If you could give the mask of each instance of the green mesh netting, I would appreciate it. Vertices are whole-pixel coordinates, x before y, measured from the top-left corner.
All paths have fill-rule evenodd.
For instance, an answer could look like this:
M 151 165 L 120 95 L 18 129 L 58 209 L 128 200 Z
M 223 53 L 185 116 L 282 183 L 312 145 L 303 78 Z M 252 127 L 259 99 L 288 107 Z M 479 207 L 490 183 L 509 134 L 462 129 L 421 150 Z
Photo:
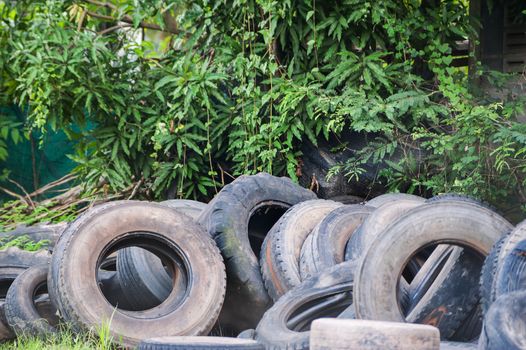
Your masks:
M 9 178 L 23 186 L 26 191 L 30 192 L 66 175 L 72 170 L 75 165 L 66 155 L 73 153 L 73 143 L 67 139 L 66 135 L 62 132 L 57 132 L 49 131 L 42 138 L 42 134 L 38 132 L 33 132 L 32 137 L 33 141 L 25 139 L 17 144 L 8 141 L 8 157 L 6 161 L 0 162 L 0 175 L 3 169 L 7 169 L 11 172 Z M 0 119 L 4 115 L 8 115 L 15 118 L 19 121 L 25 122 L 26 116 L 19 108 L 13 107 L 3 107 L 0 111 Z M 21 194 L 21 190 L 11 183 L 3 182 L 0 185 Z M 0 202 L 11 199 L 11 197 L 0 191 Z

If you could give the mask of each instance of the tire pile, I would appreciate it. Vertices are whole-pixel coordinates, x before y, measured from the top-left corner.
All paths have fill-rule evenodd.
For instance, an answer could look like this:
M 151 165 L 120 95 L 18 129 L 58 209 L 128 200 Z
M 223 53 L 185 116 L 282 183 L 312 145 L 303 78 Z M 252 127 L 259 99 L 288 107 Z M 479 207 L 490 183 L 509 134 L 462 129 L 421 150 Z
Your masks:
M 105 324 L 117 342 L 129 348 L 154 349 L 421 349 L 453 348 L 524 349 L 526 343 L 526 221 L 514 227 L 489 207 L 470 198 L 456 195 L 443 195 L 429 199 L 403 194 L 385 194 L 366 203 L 348 204 L 324 199 L 286 179 L 262 173 L 252 176 L 242 176 L 223 188 L 208 205 L 183 199 L 163 202 L 119 201 L 96 206 L 65 227 L 23 228 L 7 235 L 27 234 L 31 237 L 50 239 L 49 251 L 26 252 L 12 247 L 0 252 L 0 339 L 7 340 L 17 335 L 48 336 L 64 325 L 77 332 L 97 332 Z

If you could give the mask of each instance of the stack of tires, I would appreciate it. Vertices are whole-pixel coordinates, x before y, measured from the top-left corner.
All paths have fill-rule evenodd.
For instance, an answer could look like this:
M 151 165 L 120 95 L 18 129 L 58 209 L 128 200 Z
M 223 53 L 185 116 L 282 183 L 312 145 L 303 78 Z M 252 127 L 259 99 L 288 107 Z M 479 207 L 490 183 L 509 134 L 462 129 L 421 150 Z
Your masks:
M 404 336 L 414 335 L 410 348 L 476 347 L 476 341 L 482 349 L 518 349 L 525 344 L 524 323 L 526 280 L 526 223 L 514 227 L 489 207 L 468 197 L 445 195 L 428 199 L 402 194 L 386 194 L 359 205 L 321 199 L 288 179 L 261 173 L 253 176 L 242 176 L 223 188 L 209 204 L 180 200 L 155 203 L 136 201 L 118 201 L 94 207 L 67 226 L 48 252 L 28 253 L 31 257 L 23 257 L 24 265 L 10 275 L 6 261 L 14 261 L 12 248 L 0 253 L 0 283 L 6 279 L 0 337 L 6 339 L 15 335 L 48 336 L 64 325 L 76 332 L 98 332 L 106 324 L 114 340 L 125 346 L 146 349 L 301 349 L 316 348 L 361 349 L 400 348 Z M 401 326 L 384 326 L 369 320 L 405 323 Z M 345 331 L 348 337 L 341 338 L 337 333 Z M 340 327 L 333 322 L 349 322 Z M 355 341 L 351 336 L 363 337 Z

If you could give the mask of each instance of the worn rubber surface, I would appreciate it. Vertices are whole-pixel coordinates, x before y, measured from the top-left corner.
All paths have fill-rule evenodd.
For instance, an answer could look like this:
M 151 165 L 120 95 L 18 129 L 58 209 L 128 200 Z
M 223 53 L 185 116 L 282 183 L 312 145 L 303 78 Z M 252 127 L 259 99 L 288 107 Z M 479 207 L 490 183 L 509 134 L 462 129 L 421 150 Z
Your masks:
M 479 286 L 481 297 L 481 301 L 482 311 L 485 316 L 495 298 L 495 287 L 494 289 L 496 271 L 501 250 L 505 240 L 507 240 L 511 231 L 501 236 L 501 237 L 496 241 L 491 250 L 489 255 L 486 258 L 483 265 L 480 279 Z
M 410 210 L 425 203 L 423 198 L 411 195 L 397 194 L 383 195 L 386 201 L 382 201 L 382 205 L 376 208 L 363 222 L 354 232 L 351 236 L 346 246 L 345 256 L 345 260 L 359 260 L 367 250 L 370 245 L 380 233 L 395 221 L 404 215 Z M 397 200 L 386 200 L 395 198 Z M 370 200 L 367 204 L 369 207 Z
M 485 314 L 491 305 L 497 298 L 497 289 L 496 284 L 499 279 L 503 279 L 506 277 L 500 273 L 505 259 L 521 240 L 526 239 L 526 220 L 517 225 L 514 229 L 503 235 L 493 247 L 491 252 L 486 260 L 481 274 L 480 287 L 483 313 Z
M 403 323 L 363 320 L 341 319 L 317 319 L 312 324 L 310 338 L 310 350 L 317 350 L 335 349 L 342 350 L 382 350 L 386 349 L 395 350 L 434 350 L 438 349 L 440 342 L 440 335 L 438 329 L 432 326 Z
M 477 344 L 475 343 L 465 342 L 461 342 L 445 341 L 440 343 L 440 350 L 448 350 L 469 349 L 477 349 Z
M 500 249 L 501 257 L 498 261 L 495 273 L 492 296 L 496 299 L 505 294 L 513 291 L 526 290 L 526 220 L 515 227 L 508 237 L 504 240 Z
M 237 338 L 244 339 L 254 339 L 255 337 L 255 329 L 248 329 L 241 332 L 237 335 Z
M 381 233 L 370 246 L 358 268 L 354 293 L 356 312 L 358 318 L 393 321 L 400 322 L 405 320 L 398 303 L 397 290 L 398 281 L 405 264 L 414 253 L 427 246 L 435 244 L 456 244 L 470 248 L 482 256 L 488 255 L 493 243 L 505 232 L 511 229 L 512 225 L 503 218 L 491 210 L 466 202 L 437 202 L 424 204 L 411 210 Z M 465 294 L 459 294 L 460 298 L 451 298 L 444 304 L 435 306 L 436 311 L 432 316 L 431 320 L 439 320 L 439 329 L 443 323 L 448 328 L 455 329 L 459 326 L 446 321 L 452 308 L 467 303 L 471 305 L 471 300 L 464 300 Z M 477 275 L 479 271 L 466 270 L 466 273 Z M 478 294 L 474 293 L 470 298 L 478 300 Z M 461 288 L 452 284 L 451 288 Z
M 34 302 L 34 297 L 40 289 L 41 293 L 46 292 L 47 276 L 49 267 L 47 263 L 30 267 L 18 276 L 10 287 L 5 300 L 5 313 L 8 324 L 14 330 L 17 335 L 34 336 L 45 336 L 56 332 L 55 327 L 50 323 L 56 320 L 46 320 L 39 312 Z
M 313 230 L 303 245 L 301 250 L 300 269 L 301 279 L 303 280 L 328 268 L 344 261 L 345 251 L 347 243 L 353 233 L 374 210 L 373 207 L 356 204 L 354 205 L 348 205 L 332 210 Z
M 103 322 L 109 322 L 111 335 L 128 347 L 137 346 L 141 340 L 153 337 L 187 335 L 203 335 L 209 332 L 216 320 L 222 305 L 225 291 L 225 272 L 221 257 L 214 243 L 199 225 L 186 216 L 166 207 L 156 203 L 133 201 L 117 201 L 96 207 L 82 215 L 68 227 L 58 241 L 52 258 L 48 280 L 49 295 L 62 316 L 72 327 L 75 331 L 92 331 Z M 173 291 L 162 304 L 154 308 L 137 312 L 115 309 L 106 299 L 98 286 L 96 273 L 103 257 L 129 245 L 133 245 L 160 251 L 182 267 L 188 275 L 188 284 L 183 298 L 180 303 L 180 291 Z
M 205 337 L 164 337 L 148 339 L 140 343 L 138 350 L 265 350 L 264 346 L 253 340 L 222 337 Z
M 401 200 L 408 200 L 417 201 L 422 203 L 426 200 L 421 197 L 415 195 L 402 193 L 388 193 L 376 197 L 372 199 L 367 201 L 366 204 L 371 207 L 378 208 L 387 203 L 397 202 Z
M 272 228 L 264 241 L 260 261 L 261 270 L 266 289 L 273 300 L 276 301 L 289 290 L 301 283 L 300 268 L 300 256 L 302 247 L 306 239 L 319 222 L 331 212 L 337 208 L 342 207 L 341 203 L 325 200 L 309 200 L 296 205 L 289 209 L 278 221 Z
M 224 312 L 222 312 L 220 322 L 239 331 L 255 327 L 265 310 L 271 305 L 272 301 L 267 292 L 262 278 L 258 259 L 251 246 L 248 232 L 250 218 L 259 210 L 263 210 L 267 207 L 273 206 L 285 209 L 304 201 L 317 198 L 314 193 L 295 184 L 289 178 L 278 178 L 265 173 L 260 173 L 253 176 L 242 176 L 223 188 L 208 205 L 199 218 L 199 222 L 215 240 L 225 260 L 228 278 Z
M 154 254 L 138 247 L 129 247 L 119 251 L 117 261 L 117 281 L 119 281 L 123 290 L 128 291 L 124 294 L 127 304 L 133 310 L 139 310 L 153 307 L 159 304 L 168 297 L 172 289 L 184 289 L 186 283 L 177 270 L 172 271 L 173 279 L 168 273 L 163 265 L 161 260 Z M 169 200 L 159 203 L 171 208 L 196 220 L 200 213 L 206 208 L 206 204 L 197 201 L 189 200 Z
M 491 306 L 485 317 L 483 329 L 478 346 L 479 350 L 517 350 L 526 348 L 526 291 L 519 291 L 509 293 L 498 298 Z
M 335 317 L 345 310 L 352 302 L 353 277 L 356 266 L 355 262 L 343 262 L 324 271 L 304 281 L 284 295 L 265 313 L 256 330 L 256 340 L 264 344 L 267 350 L 290 349 L 296 350 L 309 349 L 309 333 L 310 323 L 315 319 L 325 317 Z
M 4 250 L 0 250 L 0 341 L 14 338 L 15 334 L 6 321 L 4 303 L 9 288 L 17 276 L 30 267 L 36 265 L 45 263 L 49 261 L 50 256 L 49 252 L 43 250 L 36 252 L 25 251 L 15 247 L 11 247 Z

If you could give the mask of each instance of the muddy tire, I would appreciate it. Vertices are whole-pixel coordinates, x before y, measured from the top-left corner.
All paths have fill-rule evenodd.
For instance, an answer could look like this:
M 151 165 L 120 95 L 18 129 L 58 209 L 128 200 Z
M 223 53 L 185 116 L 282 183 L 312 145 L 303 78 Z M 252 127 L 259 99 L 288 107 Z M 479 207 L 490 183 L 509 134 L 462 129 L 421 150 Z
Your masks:
M 287 211 L 272 228 L 265 240 L 262 247 L 262 252 L 260 261 L 262 276 L 268 292 L 272 299 L 276 301 L 289 290 L 301 283 L 300 268 L 300 257 L 302 246 L 305 240 L 320 221 L 332 211 L 342 206 L 342 204 L 336 202 L 325 200 L 311 200 L 300 203 L 294 206 Z
M 328 269 L 323 272 L 304 281 L 283 296 L 265 313 L 256 330 L 256 340 L 264 344 L 267 349 L 283 349 L 298 350 L 309 349 L 309 331 L 310 323 L 315 319 L 326 317 L 335 317 L 344 311 L 352 302 L 353 277 L 356 266 L 355 262 L 344 262 Z
M 165 337 L 149 339 L 142 342 L 141 343 L 138 349 L 141 350 L 265 350 L 265 347 L 253 340 L 222 337 L 212 337 Z
M 270 227 L 252 231 L 249 226 L 251 218 L 258 217 L 264 218 L 263 224 L 271 226 L 290 207 L 301 202 L 317 198 L 314 193 L 295 184 L 289 178 L 278 178 L 265 173 L 260 173 L 253 176 L 242 176 L 223 188 L 208 205 L 206 209 L 200 216 L 198 221 L 215 240 L 225 260 L 228 278 L 225 305 L 220 320 L 221 324 L 238 331 L 255 327 L 265 310 L 270 306 L 272 302 L 265 288 L 260 269 L 258 257 L 263 240 Z
M 127 291 L 124 295 L 127 304 L 131 310 L 139 310 L 153 307 L 159 304 L 168 297 L 172 289 L 184 289 L 183 280 L 178 274 L 178 270 L 172 271 L 173 276 L 169 275 L 159 258 L 147 250 L 136 247 L 129 247 L 119 251 L 117 261 L 117 280 L 121 284 L 121 288 Z M 159 204 L 166 206 L 190 217 L 195 220 L 206 207 L 206 204 L 200 202 L 189 200 L 167 200 Z
M 354 204 L 356 205 L 348 205 L 332 210 L 313 230 L 303 245 L 301 250 L 300 269 L 301 279 L 303 280 L 328 268 L 344 261 L 345 251 L 347 243 L 353 233 L 374 210 L 374 208 L 362 205 Z
M 526 328 L 526 291 L 517 291 L 499 297 L 491 306 L 485 318 L 483 329 L 478 345 L 480 350 L 499 350 L 503 349 L 510 350 L 515 350 L 524 349 L 526 344 L 526 334 L 524 331 Z
M 438 349 L 440 342 L 440 335 L 438 329 L 432 326 L 390 322 L 362 320 L 320 319 L 313 322 L 310 337 L 310 350 L 317 350 L 333 349 L 346 350 L 359 350 L 363 349 L 372 350 L 394 349 L 421 350 L 433 350 Z
M 204 335 L 210 331 L 220 311 L 225 291 L 225 271 L 218 249 L 202 228 L 186 216 L 159 204 L 134 201 L 122 201 L 104 204 L 85 213 L 68 227 L 58 241 L 52 258 L 48 280 L 50 296 L 63 318 L 77 331 L 93 331 L 108 321 L 111 335 L 128 347 L 137 346 L 141 340 L 153 337 L 187 335 Z M 154 308 L 136 312 L 114 308 L 103 295 L 97 282 L 97 272 L 103 258 L 114 251 L 131 245 L 141 247 L 164 256 L 167 263 L 179 266 L 186 276 L 188 283 L 183 295 L 180 290 L 174 290 L 162 304 Z
M 511 229 L 512 225 L 493 211 L 470 203 L 460 202 L 438 202 L 421 205 L 411 210 L 381 233 L 369 247 L 360 264 L 357 274 L 354 295 L 357 318 L 403 322 L 405 318 L 399 307 L 397 295 L 397 285 L 405 264 L 414 254 L 424 247 L 435 244 L 455 244 L 470 248 L 482 257 L 487 256 L 494 242 L 505 232 Z M 448 315 L 444 314 L 467 303 L 471 305 L 471 301 L 452 297 L 446 305 L 436 305 L 436 313 L 431 319 L 435 319 Z M 470 269 L 468 273 L 477 275 L 480 271 L 481 263 L 479 269 Z M 475 293 L 469 297 L 478 300 L 479 296 Z M 451 285 L 452 291 L 460 286 Z M 446 326 L 454 328 L 452 324 L 446 322 Z M 440 319 L 447 320 L 447 316 Z
M 26 270 L 17 277 L 9 289 L 5 303 L 5 310 L 6 318 L 10 327 L 14 330 L 17 335 L 32 336 L 42 337 L 56 332 L 55 326 L 58 320 L 56 319 L 46 319 L 39 312 L 34 301 L 34 297 L 38 292 L 43 293 L 47 293 L 46 289 L 48 270 L 48 263 L 31 267 Z

